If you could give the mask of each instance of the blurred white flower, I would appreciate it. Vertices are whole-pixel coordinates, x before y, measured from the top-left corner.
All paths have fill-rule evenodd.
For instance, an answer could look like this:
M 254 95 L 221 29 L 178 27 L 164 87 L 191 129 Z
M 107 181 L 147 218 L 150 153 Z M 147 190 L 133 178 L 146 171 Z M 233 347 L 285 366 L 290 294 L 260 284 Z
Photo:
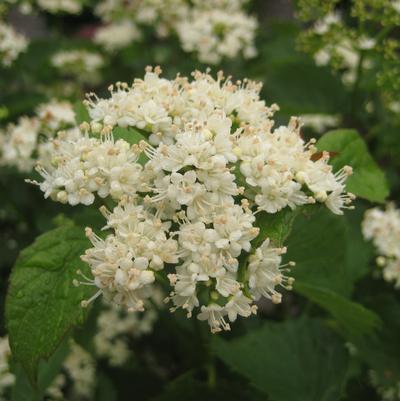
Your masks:
M 385 211 L 378 208 L 373 208 L 366 211 L 362 225 L 363 234 L 365 239 L 372 240 L 374 245 L 377 249 L 379 255 L 377 262 L 383 269 L 383 278 L 389 282 L 394 282 L 395 288 L 400 288 L 400 210 L 395 208 L 394 204 L 388 204 Z
M 8 67 L 18 58 L 19 54 L 27 50 L 28 43 L 27 39 L 22 35 L 16 32 L 13 27 L 1 21 L 0 22 L 0 62 L 3 66 Z
M 111 25 L 106 25 L 97 29 L 95 34 L 94 41 L 101 46 L 105 48 L 108 52 L 113 52 L 128 46 L 141 38 L 140 32 L 133 22 L 129 20 L 123 20 L 123 21 L 110 24 Z
M 82 0 L 37 0 L 38 6 L 50 13 L 57 13 L 61 12 L 73 14 L 79 14 L 82 9 Z
M 200 61 L 204 63 L 217 64 L 224 58 L 234 58 L 241 52 L 245 58 L 251 58 L 256 56 L 257 52 L 254 43 L 255 32 L 257 28 L 257 20 L 239 10 L 228 12 L 224 9 L 198 9 L 194 8 L 191 12 L 188 17 L 176 24 L 176 29 L 184 51 L 191 52 L 196 52 Z

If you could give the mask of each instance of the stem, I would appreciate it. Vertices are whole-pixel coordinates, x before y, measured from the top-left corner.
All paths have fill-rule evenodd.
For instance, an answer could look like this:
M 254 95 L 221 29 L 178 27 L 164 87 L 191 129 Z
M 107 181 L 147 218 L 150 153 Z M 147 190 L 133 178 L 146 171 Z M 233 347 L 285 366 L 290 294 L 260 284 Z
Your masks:
M 206 368 L 207 370 L 207 382 L 208 386 L 211 390 L 215 389 L 217 380 L 217 375 L 215 363 L 215 356 L 211 346 L 212 340 L 212 335 L 213 335 L 210 331 L 208 327 L 205 329 L 207 330 L 206 337 L 205 345 L 207 356 Z
M 362 50 L 361 49 L 359 59 L 356 72 L 356 78 L 353 87 L 351 97 L 350 114 L 353 115 L 356 109 L 357 94 L 358 94 L 359 87 L 363 71 L 363 64 L 365 57 L 366 51 Z
M 217 382 L 217 373 L 215 361 L 215 357 L 214 353 L 212 349 L 212 338 L 213 334 L 210 332 L 209 327 L 203 324 L 196 319 L 194 319 L 194 323 L 196 332 L 198 333 L 201 344 L 201 347 L 204 353 L 203 365 L 207 375 L 207 384 L 209 389 L 211 390 L 215 389 Z
M 214 355 L 212 355 L 212 357 L 207 365 L 207 378 L 208 376 L 207 383 L 209 388 L 211 389 L 215 389 L 216 385 L 217 377 L 215 362 Z

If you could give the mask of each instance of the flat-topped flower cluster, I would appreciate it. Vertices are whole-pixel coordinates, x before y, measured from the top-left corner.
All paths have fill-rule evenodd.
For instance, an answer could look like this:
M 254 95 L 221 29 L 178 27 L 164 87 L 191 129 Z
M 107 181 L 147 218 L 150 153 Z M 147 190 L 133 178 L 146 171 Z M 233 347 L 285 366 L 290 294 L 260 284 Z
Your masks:
M 388 204 L 385 211 L 378 208 L 369 209 L 365 214 L 362 226 L 363 235 L 367 240 L 372 240 L 380 256 L 377 258 L 377 262 L 383 269 L 383 278 L 389 282 L 394 282 L 395 288 L 400 288 L 400 210 L 396 208 L 394 204 Z
M 80 133 L 76 126 L 75 114 L 72 104 L 66 101 L 61 101 L 53 100 L 48 103 L 41 104 L 37 107 L 34 117 L 24 116 L 20 117 L 17 123 L 11 123 L 5 127 L 4 131 L 0 129 L 0 165 L 14 167 L 23 172 L 28 172 L 32 170 L 38 160 L 47 166 L 51 161 L 54 144 L 47 140 L 54 137 L 58 134 L 59 138 L 70 139 L 79 137 Z
M 10 67 L 20 54 L 25 51 L 28 45 L 28 41 L 23 35 L 18 33 L 12 26 L 0 20 L 0 65 L 6 67 Z
M 221 0 L 196 1 L 190 2 L 186 0 L 103 0 L 96 6 L 95 13 L 107 24 L 98 30 L 95 37 L 95 41 L 109 51 L 114 51 L 127 46 L 132 42 L 140 39 L 140 27 L 153 27 L 157 36 L 164 37 L 175 34 L 178 38 L 184 51 L 195 53 L 200 61 L 209 64 L 217 64 L 224 58 L 233 58 L 241 54 L 247 59 L 256 56 L 256 50 L 254 44 L 255 34 L 258 24 L 255 18 L 243 11 L 243 6 L 246 1 L 240 0 L 233 1 Z
M 256 312 L 255 301 L 264 296 L 276 303 L 281 301 L 280 287 L 291 288 L 293 281 L 286 273 L 292 263 L 282 264 L 282 257 L 286 250 L 264 237 L 259 239 L 260 228 L 256 217 L 319 202 L 324 204 L 336 214 L 342 214 L 344 208 L 350 208 L 353 195 L 345 191 L 345 181 L 352 169 L 347 166 L 335 173 L 329 165 L 329 153 L 318 153 L 312 141 L 307 143 L 301 138 L 299 121 L 293 117 L 288 126 L 274 127 L 273 114 L 277 106 L 268 107 L 260 97 L 261 84 L 247 80 L 234 82 L 220 72 L 215 79 L 208 73 L 194 72 L 192 79 L 180 76 L 171 81 L 161 77 L 159 68 L 148 68 L 143 79 L 136 79 L 131 87 L 122 82 L 111 88 L 110 98 L 100 99 L 91 93 L 86 102 L 92 122 L 81 124 L 81 136 L 76 140 L 58 140 L 51 164 L 46 168 L 38 167 L 44 180 L 39 184 L 46 197 L 65 203 L 90 205 L 98 198 L 112 197 L 118 203 L 111 211 L 103 206 L 101 210 L 107 221 L 105 228 L 109 233 L 105 238 L 96 235 L 89 227 L 86 232 L 93 245 L 81 258 L 89 264 L 94 278 L 91 283 L 99 288 L 94 298 L 101 294 L 133 311 L 143 310 L 145 300 L 151 296 L 155 281 L 168 277 L 172 290 L 168 298 L 173 304 L 173 310 L 183 308 L 189 317 L 199 308 L 198 319 L 208 320 L 213 332 L 228 328 L 238 315 L 246 317 Z M 124 128 L 131 143 L 112 135 Z M 256 238 L 259 247 L 253 245 Z

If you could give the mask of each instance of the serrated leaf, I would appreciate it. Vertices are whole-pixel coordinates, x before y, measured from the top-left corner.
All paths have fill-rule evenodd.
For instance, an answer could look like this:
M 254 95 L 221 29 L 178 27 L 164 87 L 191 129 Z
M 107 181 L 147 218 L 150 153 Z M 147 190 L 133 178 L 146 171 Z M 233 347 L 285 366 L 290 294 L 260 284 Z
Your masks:
M 347 190 L 362 198 L 375 202 L 384 202 L 389 193 L 388 185 L 385 176 L 368 151 L 366 144 L 357 131 L 350 129 L 341 129 L 328 132 L 317 142 L 317 147 L 321 152 L 323 150 L 335 153 L 331 160 L 335 172 L 345 165 L 353 166 L 354 174 L 347 179 L 346 184 Z
M 363 305 L 351 301 L 329 289 L 319 287 L 304 283 L 299 282 L 295 284 L 295 290 L 331 313 L 344 331 L 347 336 L 352 339 L 367 335 L 371 335 L 375 329 L 379 326 L 380 322 L 378 315 L 364 307 Z
M 82 227 L 67 226 L 54 229 L 38 237 L 32 245 L 22 251 L 12 271 L 6 305 L 6 318 L 11 349 L 14 357 L 25 369 L 29 378 L 33 383 L 37 382 L 37 371 L 39 363 L 42 359 L 48 359 L 55 351 L 68 332 L 75 326 L 82 323 L 87 313 L 80 305 L 81 300 L 88 297 L 94 291 L 88 286 L 73 287 L 72 281 L 76 276 L 77 268 L 85 272 L 89 269 L 79 258 L 89 246 L 89 241 L 85 238 Z
M 69 350 L 68 341 L 65 340 L 52 356 L 50 357 L 48 361 L 40 361 L 38 372 L 38 381 L 37 386 L 32 386 L 32 384 L 29 380 L 24 370 L 18 363 L 13 370 L 14 375 L 15 373 L 16 381 L 12 390 L 12 397 L 11 401 L 41 401 L 47 389 L 52 383 L 61 370 L 62 364 L 66 357 Z
M 354 343 L 357 349 L 357 353 L 358 357 L 368 364 L 370 368 L 374 370 L 380 383 L 387 387 L 396 385 L 400 377 L 400 344 L 399 340 L 400 332 L 400 306 L 399 297 L 394 294 L 384 290 L 388 287 L 383 283 L 371 283 L 372 287 L 371 291 L 365 291 L 368 295 L 363 301 L 380 316 L 383 322 L 382 326 L 375 337 L 366 337 L 358 338 Z
M 252 384 L 267 394 L 272 401 L 336 401 L 340 399 L 346 382 L 349 363 L 348 353 L 338 337 L 318 320 L 304 319 L 299 319 L 278 323 L 265 323 L 262 328 L 253 331 L 246 335 L 230 341 L 225 340 L 220 337 L 216 337 L 214 343 L 214 350 L 217 356 L 234 370 L 249 379 Z

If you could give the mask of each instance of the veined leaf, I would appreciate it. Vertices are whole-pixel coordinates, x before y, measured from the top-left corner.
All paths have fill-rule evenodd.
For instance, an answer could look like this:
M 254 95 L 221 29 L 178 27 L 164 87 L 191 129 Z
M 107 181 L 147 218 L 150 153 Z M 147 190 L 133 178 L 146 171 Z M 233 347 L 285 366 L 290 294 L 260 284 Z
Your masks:
M 13 269 L 6 304 L 6 317 L 9 334 L 10 345 L 15 359 L 23 366 L 32 382 L 37 382 L 37 371 L 40 360 L 49 358 L 55 351 L 68 332 L 75 326 L 82 323 L 87 313 L 80 305 L 82 299 L 87 298 L 94 291 L 88 286 L 73 287 L 72 281 L 76 276 L 77 269 L 84 271 L 89 268 L 80 260 L 80 256 L 89 245 L 82 228 L 71 225 L 67 225 L 50 231 L 38 237 L 32 245 L 22 251 Z
M 335 401 L 340 400 L 348 377 L 349 360 L 347 351 L 338 337 L 318 320 L 305 319 L 291 320 L 281 323 L 265 323 L 263 327 L 236 339 L 228 341 L 216 336 L 214 343 L 214 350 L 217 356 L 234 370 L 249 379 L 252 384 L 267 394 L 272 401 Z
M 384 202 L 389 193 L 388 185 L 385 176 L 368 151 L 367 146 L 357 131 L 349 129 L 332 130 L 327 133 L 318 141 L 317 146 L 319 150 L 333 152 L 336 154 L 330 159 L 335 172 L 345 165 L 350 165 L 354 171 L 353 175 L 348 178 L 346 182 L 346 186 L 347 190 L 362 198 L 375 202 Z

